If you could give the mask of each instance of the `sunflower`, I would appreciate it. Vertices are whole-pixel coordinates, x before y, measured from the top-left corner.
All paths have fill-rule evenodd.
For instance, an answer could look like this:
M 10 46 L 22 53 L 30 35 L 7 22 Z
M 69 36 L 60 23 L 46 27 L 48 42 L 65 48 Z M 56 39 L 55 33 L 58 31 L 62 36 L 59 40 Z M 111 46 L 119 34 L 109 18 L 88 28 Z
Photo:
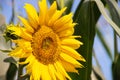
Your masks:
M 57 6 L 56 1 L 54 1 L 50 8 L 48 8 L 46 0 L 41 0 L 43 1 L 38 2 L 39 8 L 40 9 L 39 11 L 40 13 L 38 14 L 35 8 L 30 4 L 25 4 L 24 8 L 25 8 L 28 18 L 26 19 L 20 16 L 17 17 L 22 21 L 22 26 L 18 25 L 9 25 L 7 28 L 8 31 L 10 31 L 11 35 L 20 37 L 16 39 L 16 38 L 12 40 L 16 45 L 15 49 L 8 55 L 20 58 L 26 58 L 26 60 L 22 63 L 24 64 L 28 63 L 27 67 L 26 65 L 27 74 L 30 74 L 30 80 L 67 80 L 65 79 L 71 80 L 70 76 L 66 73 L 69 72 L 73 72 L 77 73 L 79 72 L 75 69 L 78 68 L 82 68 L 83 66 L 82 64 L 77 61 L 85 61 L 85 59 L 74 49 L 78 49 L 83 43 L 75 39 L 76 38 L 81 36 L 73 36 L 74 31 L 74 27 L 76 24 L 77 23 L 73 23 L 72 17 L 72 13 L 66 14 L 68 15 L 63 15 L 63 14 L 66 9 L 66 7 L 60 10 L 57 10 Z

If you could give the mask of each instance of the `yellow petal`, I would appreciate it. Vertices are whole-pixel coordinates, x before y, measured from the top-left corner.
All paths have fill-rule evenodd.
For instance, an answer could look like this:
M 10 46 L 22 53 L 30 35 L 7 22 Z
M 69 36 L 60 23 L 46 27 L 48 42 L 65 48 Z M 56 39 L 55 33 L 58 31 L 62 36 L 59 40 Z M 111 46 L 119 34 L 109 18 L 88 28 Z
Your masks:
M 27 54 L 28 53 L 32 53 L 31 42 L 27 41 L 23 39 L 19 39 L 17 40 L 13 40 L 13 42 L 15 42 L 22 50 L 23 48 L 23 51 Z
M 56 1 L 54 1 L 47 13 L 46 18 L 45 20 L 47 25 L 48 25 L 48 23 L 51 18 L 57 9 Z
M 11 33 L 14 34 L 25 39 L 30 41 L 31 39 L 32 41 L 32 35 L 28 33 L 27 32 L 25 28 L 18 26 L 20 25 L 14 26 L 15 25 L 10 25 L 7 27 L 7 31 L 8 30 L 14 31 Z
M 66 77 L 63 75 L 62 75 L 59 71 L 55 73 L 57 78 L 57 80 L 66 80 Z
M 60 61 L 67 72 L 73 72 L 78 73 L 78 72 L 75 68 L 75 66 L 69 63 L 62 60 Z
M 34 62 L 35 58 L 33 55 L 34 54 L 30 54 L 24 62 L 23 61 L 24 64 L 29 63 L 28 66 L 31 64 L 34 64 L 31 62 Z
M 54 14 L 49 21 L 48 26 L 51 26 L 52 27 L 55 21 L 60 18 L 63 13 L 66 9 L 66 7 L 64 8 L 59 11 L 57 10 Z
M 43 80 L 52 80 L 51 76 L 50 75 L 48 70 L 48 66 L 45 65 L 41 67 L 42 71 L 41 78 Z
M 74 31 L 74 28 L 69 28 L 65 30 L 58 33 L 57 33 L 60 38 L 68 37 L 69 36 L 73 35 Z
M 77 24 L 75 23 L 67 23 L 57 28 L 55 32 L 58 33 L 66 30 L 70 28 L 72 28 Z
M 24 18 L 20 16 L 17 17 L 21 20 L 24 25 L 24 26 L 28 32 L 29 32 L 33 33 L 34 31 L 34 30 L 30 25 L 28 21 Z
M 49 69 L 53 70 L 51 72 L 54 72 L 53 78 L 55 78 L 54 76 L 56 76 L 56 79 L 55 80 L 65 80 L 65 76 L 60 73 L 59 70 L 56 70 L 55 66 L 51 64 L 49 64 L 50 65 L 50 68 Z M 54 79 L 53 80 L 54 80 Z
M 55 21 L 54 26 L 53 28 L 55 28 L 56 30 L 59 30 L 59 29 L 61 30 L 61 28 L 63 28 L 66 27 L 66 26 L 63 25 L 67 24 L 67 29 L 69 27 L 69 24 L 71 25 L 72 24 L 72 13 L 70 13 L 70 14 L 66 15 L 58 19 L 57 21 Z M 68 25 L 67 23 L 69 23 Z
M 48 12 L 49 15 L 53 15 L 57 9 L 57 5 L 55 0 L 52 5 L 51 4 L 49 11 L 48 9 L 49 14 Z
M 72 57 L 78 60 L 86 62 L 85 61 L 85 59 L 75 50 L 69 47 L 65 46 L 60 46 L 62 47 L 62 51 L 66 54 L 67 54 Z
M 24 7 L 27 13 L 28 17 L 28 19 L 33 28 L 37 29 L 37 28 L 39 24 L 39 22 L 38 18 L 39 20 L 38 15 L 36 9 L 30 4 L 26 3 Z
M 21 27 L 21 33 L 20 37 L 22 37 L 24 39 L 29 41 L 32 40 L 32 35 L 26 32 L 26 29 L 22 29 Z
M 48 70 L 50 74 L 50 75 L 52 78 L 52 80 L 56 80 L 55 71 L 56 73 L 54 66 L 51 64 L 48 65 Z
M 17 26 L 10 24 L 12 25 L 8 25 L 7 27 L 7 31 L 8 30 L 14 31 L 11 33 L 14 34 L 18 36 L 22 35 L 21 34 L 21 28 L 18 24 Z
M 27 64 L 28 63 L 27 67 L 26 65 L 27 72 L 25 73 L 30 74 L 32 73 L 32 67 L 35 61 L 37 60 L 35 58 L 32 54 L 28 57 L 27 58 L 24 62 L 21 63 L 23 64 Z
M 31 80 L 33 80 L 33 76 L 31 74 L 30 79 Z
M 59 39 L 63 40 L 68 38 L 69 39 L 81 38 L 81 36 L 74 35 L 76 36 L 72 35 L 70 36 L 62 37 Z
M 76 36 L 72 35 L 74 36 L 70 36 L 66 38 L 73 38 L 71 39 L 77 38 L 81 38 L 81 36 L 74 35 Z
M 75 39 L 66 38 L 68 39 L 63 39 L 61 42 L 62 45 L 68 46 L 74 49 L 77 49 L 81 46 L 79 45 L 83 45 L 83 43 Z
M 8 54 L 11 56 L 12 56 L 20 58 L 24 58 L 28 57 L 30 53 L 28 54 L 27 54 L 23 51 L 24 50 L 19 47 L 17 47 L 17 48 Z
M 36 60 L 35 60 L 34 64 L 30 67 L 32 67 L 32 71 L 33 79 L 36 80 L 40 80 L 41 74 L 42 74 L 41 69 L 41 64 L 40 66 L 41 63 Z
M 60 57 L 61 55 L 61 59 L 66 61 L 74 65 L 79 68 L 83 67 L 83 65 L 81 64 L 73 58 L 70 56 L 66 54 L 61 52 Z
M 54 65 L 59 72 L 70 80 L 72 80 L 65 70 L 62 65 L 59 61 L 58 61 L 54 63 Z
M 41 0 L 43 1 L 39 1 L 38 5 L 39 4 L 40 11 L 39 18 L 40 25 L 46 24 L 45 23 L 45 19 L 48 8 L 47 9 L 47 4 L 46 0 Z

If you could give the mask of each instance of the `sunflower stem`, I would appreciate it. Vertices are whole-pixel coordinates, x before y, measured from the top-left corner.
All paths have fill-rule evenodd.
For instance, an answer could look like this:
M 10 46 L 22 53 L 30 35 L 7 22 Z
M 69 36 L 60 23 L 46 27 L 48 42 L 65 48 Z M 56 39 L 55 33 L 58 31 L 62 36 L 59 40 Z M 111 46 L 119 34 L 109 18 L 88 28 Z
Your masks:
M 20 64 L 19 63 L 18 70 L 18 79 L 16 80 L 21 80 L 21 76 L 23 72 L 23 68 L 24 66 Z M 18 60 L 20 61 L 18 62 L 23 62 L 25 60 L 22 58 Z

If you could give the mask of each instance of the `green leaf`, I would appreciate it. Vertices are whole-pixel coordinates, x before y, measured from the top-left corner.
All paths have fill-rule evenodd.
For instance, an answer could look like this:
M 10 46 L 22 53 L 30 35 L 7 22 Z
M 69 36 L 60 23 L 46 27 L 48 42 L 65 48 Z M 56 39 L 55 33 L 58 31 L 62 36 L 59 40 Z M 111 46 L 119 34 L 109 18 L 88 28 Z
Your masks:
M 116 1 L 112 0 L 106 0 L 107 3 L 109 8 L 109 11 L 111 15 L 112 19 L 114 22 L 115 24 L 116 22 L 116 26 L 117 24 L 120 29 L 120 9 Z M 118 54 L 117 43 L 117 38 L 115 32 L 114 33 L 114 63 L 116 60 L 116 58 Z
M 25 64 L 19 64 L 18 69 L 18 80 L 24 80 L 24 78 L 29 78 L 29 75 L 24 75 L 23 77 L 23 68 L 27 65 L 29 64 L 27 63 Z M 27 59 L 25 58 L 21 58 L 20 57 L 19 62 L 23 62 Z
M 93 51 L 93 56 L 95 60 L 96 64 L 97 65 L 92 67 L 93 73 L 96 77 L 98 80 L 103 79 L 101 80 L 105 80 L 105 78 L 102 72 L 102 70 L 101 65 L 100 65 L 95 53 L 94 52 L 94 48 Z
M 120 28 L 120 9 L 116 1 L 112 0 L 104 0 L 106 1 L 109 8 L 109 13 L 110 11 L 112 19 Z
M 93 67 L 93 71 L 94 74 L 98 80 L 103 80 L 99 74 L 98 75 L 97 71 L 94 70 L 94 69 Z
M 8 53 L 12 51 L 10 50 L 4 50 L 0 49 L 1 52 Z
M 14 80 L 14 78 L 16 74 L 17 68 L 17 63 L 15 59 L 11 57 L 7 57 L 9 58 L 4 59 L 4 62 L 9 62 L 10 64 L 6 74 L 6 80 Z
M 68 14 L 72 11 L 71 10 L 73 3 L 74 0 L 55 0 L 57 1 L 58 9 L 62 9 L 63 7 L 67 7 L 67 9 L 64 14 Z
M 71 10 L 73 3 L 74 0 L 53 0 L 49 0 L 50 4 L 51 4 L 55 1 L 57 2 L 57 6 L 59 10 L 60 9 L 64 7 L 67 7 L 67 11 L 66 9 L 65 14 L 69 14 L 71 11 Z
M 10 63 L 17 64 L 17 62 L 13 57 L 9 57 L 5 59 L 4 58 L 4 62 L 9 62 Z
M 68 14 L 70 13 L 73 3 L 73 0 L 64 0 L 64 6 L 68 8 L 67 9 L 65 13 Z
M 100 13 L 95 3 L 96 2 L 94 2 L 90 0 L 82 0 L 82 1 L 79 5 L 75 13 L 74 18 L 74 22 L 78 23 L 78 24 L 75 28 L 75 35 L 80 35 L 83 37 L 79 40 L 83 42 L 83 44 L 80 48 L 79 50 L 78 48 L 79 53 L 81 53 L 86 60 L 86 63 L 83 63 L 85 67 L 86 68 L 83 68 L 79 69 L 79 74 L 81 75 L 77 76 L 78 75 L 74 76 L 73 74 L 69 74 L 73 77 L 73 80 L 90 80 L 91 71 L 92 65 L 92 53 L 93 45 L 95 34 L 95 25 L 100 15 Z
M 56 0 L 48 0 L 50 3 L 51 4 Z
M 15 64 L 11 63 L 10 64 L 6 74 L 6 80 L 14 80 L 17 70 L 17 66 Z
M 22 75 L 20 80 L 27 80 L 25 79 L 30 80 L 30 75 L 28 74 L 24 74 L 26 75 Z
M 105 19 L 112 27 L 119 36 L 120 36 L 120 29 L 110 18 L 106 12 L 103 4 L 100 0 L 94 0 L 96 3 L 101 13 Z
M 112 64 L 112 68 L 113 80 L 119 80 L 120 78 L 120 54 L 119 54 L 116 62 Z

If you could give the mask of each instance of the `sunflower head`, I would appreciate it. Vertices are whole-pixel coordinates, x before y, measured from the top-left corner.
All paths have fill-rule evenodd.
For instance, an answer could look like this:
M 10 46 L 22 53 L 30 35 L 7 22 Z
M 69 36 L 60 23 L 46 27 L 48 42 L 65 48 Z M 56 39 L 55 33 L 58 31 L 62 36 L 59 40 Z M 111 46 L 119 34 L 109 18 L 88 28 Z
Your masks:
M 48 64 L 53 63 L 57 60 L 60 52 L 60 47 L 59 49 L 60 44 L 59 41 L 60 43 L 58 36 L 52 31 L 53 30 L 45 26 L 41 26 L 41 30 L 40 28 L 33 36 L 32 42 L 32 46 L 31 46 L 33 50 L 33 54 L 38 60 L 44 64 Z
M 70 76 L 66 73 L 69 72 L 73 72 L 77 73 L 79 72 L 75 69 L 77 68 L 81 68 L 83 67 L 81 63 L 78 62 L 78 60 L 81 61 L 85 61 L 85 59 L 74 49 L 78 49 L 83 43 L 75 39 L 76 38 L 80 36 L 75 36 L 73 35 L 74 31 L 74 27 L 76 24 L 77 23 L 73 23 L 72 17 L 72 13 L 66 14 L 68 15 L 63 15 L 63 14 L 66 9 L 66 7 L 60 10 L 57 10 L 57 8 L 56 1 L 54 1 L 50 8 L 47 6 L 46 0 L 43 0 L 38 2 L 39 8 L 39 15 L 37 12 L 35 8 L 30 4 L 26 4 L 24 7 L 26 11 L 28 19 L 26 19 L 20 16 L 18 17 L 21 21 L 23 25 L 22 26 L 14 26 L 16 25 L 8 26 L 6 31 L 10 33 L 10 35 L 15 35 L 19 37 L 19 38 L 13 40 L 13 42 L 17 44 L 16 48 L 9 54 L 12 56 L 13 56 L 21 58 L 26 58 L 26 60 L 22 63 L 29 63 L 26 67 L 28 75 L 29 73 L 30 75 L 30 79 L 33 80 L 64 80 L 68 79 L 71 80 Z

